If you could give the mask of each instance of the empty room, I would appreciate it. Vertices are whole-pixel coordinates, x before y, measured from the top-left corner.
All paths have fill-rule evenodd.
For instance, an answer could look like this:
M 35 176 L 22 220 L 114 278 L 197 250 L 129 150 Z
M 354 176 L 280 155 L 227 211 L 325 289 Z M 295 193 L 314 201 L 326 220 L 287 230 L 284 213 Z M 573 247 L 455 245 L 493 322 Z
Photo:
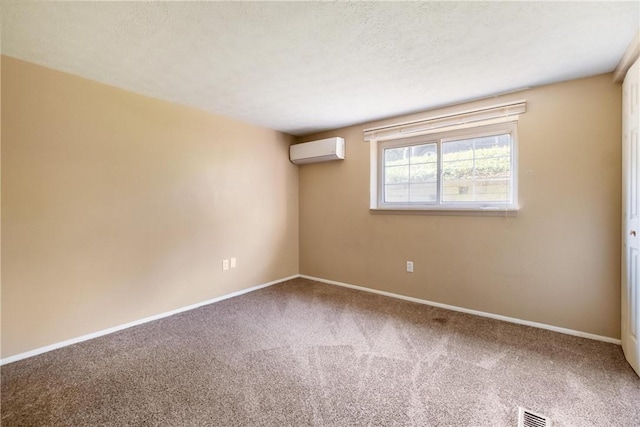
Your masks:
M 640 3 L 636 1 L 582 2 L 109 2 L 0 1 L 1 148 L 0 425 L 9 426 L 640 426 L 640 61 Z

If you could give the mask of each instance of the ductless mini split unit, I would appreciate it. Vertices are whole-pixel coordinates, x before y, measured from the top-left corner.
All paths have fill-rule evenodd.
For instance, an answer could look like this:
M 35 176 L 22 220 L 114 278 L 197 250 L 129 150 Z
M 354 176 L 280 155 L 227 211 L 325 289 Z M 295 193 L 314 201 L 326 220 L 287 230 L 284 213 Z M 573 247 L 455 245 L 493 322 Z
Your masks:
M 295 164 L 302 164 L 345 159 L 345 143 L 344 138 L 334 137 L 325 139 L 309 142 L 292 145 L 290 147 L 290 160 Z

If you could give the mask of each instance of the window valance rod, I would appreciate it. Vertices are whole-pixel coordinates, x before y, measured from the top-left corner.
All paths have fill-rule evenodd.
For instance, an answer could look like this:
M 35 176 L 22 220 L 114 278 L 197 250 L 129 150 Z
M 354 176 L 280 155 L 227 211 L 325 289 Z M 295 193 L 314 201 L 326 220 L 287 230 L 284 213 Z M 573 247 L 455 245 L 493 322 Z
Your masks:
M 364 137 L 365 141 L 393 139 L 465 128 L 480 124 L 477 122 L 496 123 L 513 120 L 517 120 L 517 116 L 526 111 L 526 100 L 519 100 L 511 102 L 499 104 L 465 111 L 457 113 L 438 115 L 423 119 L 391 125 L 367 129 L 364 130 Z

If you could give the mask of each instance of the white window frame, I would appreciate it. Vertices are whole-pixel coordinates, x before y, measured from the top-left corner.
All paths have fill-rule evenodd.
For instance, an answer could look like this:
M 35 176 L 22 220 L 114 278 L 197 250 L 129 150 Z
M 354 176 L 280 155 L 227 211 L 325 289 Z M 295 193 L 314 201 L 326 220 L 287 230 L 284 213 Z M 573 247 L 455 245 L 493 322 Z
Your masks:
M 449 211 L 484 212 L 516 212 L 518 208 L 518 144 L 517 127 L 518 113 L 524 112 L 525 107 L 524 100 L 516 103 L 505 104 L 480 110 L 484 116 L 479 120 L 460 121 L 456 124 L 451 124 L 451 120 L 456 120 L 456 115 L 439 116 L 434 120 L 426 120 L 381 128 L 365 130 L 365 139 L 371 143 L 371 178 L 370 209 L 385 211 L 436 211 L 445 212 Z M 442 143 L 469 138 L 495 135 L 509 134 L 511 138 L 511 200 L 507 202 L 442 202 Z M 437 188 L 437 202 L 401 203 L 384 202 L 384 192 L 383 150 L 388 148 L 427 144 L 436 142 L 438 157 Z M 467 111 L 459 117 L 479 117 L 476 111 Z M 442 122 L 442 117 L 446 117 L 447 123 L 442 126 L 437 126 L 437 122 Z
M 472 128 L 434 133 L 421 136 L 386 140 L 377 144 L 377 186 L 376 208 L 387 210 L 472 210 L 482 211 L 489 210 L 517 210 L 517 128 L 515 122 L 478 126 Z M 511 139 L 510 172 L 511 188 L 510 201 L 506 202 L 474 201 L 443 202 L 443 192 L 442 147 L 443 143 L 466 139 L 500 135 L 509 134 Z M 406 147 L 424 144 L 436 144 L 437 150 L 437 196 L 435 202 L 418 202 L 406 203 L 384 202 L 384 150 L 389 148 Z

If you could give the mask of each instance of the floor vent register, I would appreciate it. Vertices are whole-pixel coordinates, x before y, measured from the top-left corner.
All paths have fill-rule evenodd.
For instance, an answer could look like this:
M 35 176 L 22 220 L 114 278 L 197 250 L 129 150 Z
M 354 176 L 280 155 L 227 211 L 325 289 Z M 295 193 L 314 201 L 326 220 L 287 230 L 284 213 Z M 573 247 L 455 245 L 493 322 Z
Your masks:
M 551 427 L 552 425 L 551 420 L 547 417 L 524 408 L 519 407 L 518 414 L 518 427 Z

